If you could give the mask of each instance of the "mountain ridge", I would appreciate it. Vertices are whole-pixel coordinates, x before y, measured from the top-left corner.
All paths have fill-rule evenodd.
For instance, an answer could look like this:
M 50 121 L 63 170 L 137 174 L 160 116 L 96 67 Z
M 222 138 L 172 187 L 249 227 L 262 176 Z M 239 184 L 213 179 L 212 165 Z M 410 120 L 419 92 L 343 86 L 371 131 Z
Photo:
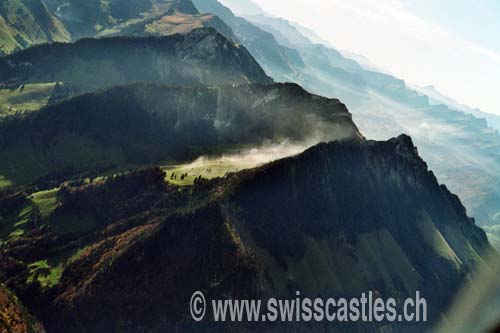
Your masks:
M 4 161 L 0 173 L 4 178 L 12 180 L 14 184 L 30 183 L 39 178 L 59 171 L 63 174 L 70 168 L 76 172 L 103 168 L 190 160 L 210 150 L 224 152 L 224 146 L 259 145 L 283 140 L 301 144 L 309 141 L 313 144 L 323 140 L 350 138 L 362 139 L 345 106 L 340 101 L 312 95 L 295 84 L 255 85 L 208 87 L 172 87 L 153 84 L 135 84 L 83 95 L 25 115 L 7 118 L 0 123 L 0 155 Z M 18 133 L 27 133 L 20 138 Z
M 470 280 L 471 269 L 483 259 L 478 253 L 490 248 L 485 235 L 467 216 L 458 198 L 441 186 L 419 157 L 410 138 L 402 136 L 385 142 L 340 141 L 320 144 L 299 155 L 276 161 L 258 168 L 234 173 L 212 180 L 198 179 L 193 186 L 179 188 L 165 183 L 165 173 L 158 169 L 149 169 L 117 175 L 94 183 L 67 183 L 57 191 L 55 208 L 39 218 L 35 228 L 18 239 L 1 244 L 0 268 L 6 273 L 7 283 L 51 332 L 118 330 L 131 333 L 138 326 L 151 330 L 193 329 L 238 331 L 267 326 L 249 326 L 244 323 L 228 326 L 205 322 L 194 324 L 184 311 L 193 290 L 202 290 L 209 299 L 282 297 L 295 297 L 295 289 L 312 296 L 354 297 L 370 288 L 383 297 L 389 296 L 404 299 L 418 290 L 433 306 L 429 308 L 429 324 L 375 323 L 364 326 L 354 323 L 329 326 L 333 332 L 357 332 L 361 329 L 377 330 L 388 326 L 398 331 L 420 332 L 439 320 L 460 284 Z M 25 268 L 30 262 L 50 261 L 49 272 L 58 268 L 57 278 L 48 285 L 43 272 Z M 299 331 L 324 331 L 324 326 L 294 324 L 293 326 L 270 326 L 276 329 L 294 328 Z M 71 215 L 81 217 L 78 233 L 64 224 Z M 27 274 L 35 274 L 30 283 L 25 283 Z M 47 246 L 52 249 L 51 253 L 41 250 Z
M 296 67 L 300 68 L 303 64 L 301 57 L 295 50 L 281 45 L 277 43 L 275 37 L 270 33 L 256 26 L 244 19 L 236 16 L 226 7 L 222 5 L 216 0 L 194 0 L 193 3 L 201 14 L 215 14 L 223 20 L 229 25 L 242 44 L 245 45 L 268 74 L 274 73 L 274 78 L 278 81 L 284 82 L 291 81 L 287 78 L 297 74 Z
M 368 138 L 382 140 L 404 133 L 409 134 L 420 147 L 421 153 L 435 171 L 441 181 L 458 193 L 466 205 L 471 215 L 475 216 L 481 225 L 497 225 L 500 208 L 500 197 L 499 186 L 500 160 L 496 149 L 500 146 L 500 137 L 495 130 L 491 129 L 481 115 L 472 116 L 470 112 L 464 112 L 445 105 L 437 105 L 427 96 L 409 87 L 405 81 L 386 73 L 365 68 L 330 46 L 324 46 L 320 44 L 291 44 L 302 60 L 303 66 L 294 66 L 295 74 L 285 76 L 285 81 L 296 82 L 312 92 L 320 95 L 339 98 L 347 105 L 362 133 Z M 287 23 L 281 19 L 266 17 L 260 28 L 276 35 L 276 40 L 280 39 L 279 35 L 286 36 L 293 32 Z M 283 80 L 283 73 L 268 65 L 268 74 L 278 80 Z M 287 38 L 288 43 L 294 39 L 307 37 L 292 37 Z M 264 58 L 257 58 L 260 63 L 268 60 Z
M 269 83 L 273 82 L 262 70 L 258 64 L 245 48 L 238 47 L 211 28 L 201 28 L 184 35 L 177 34 L 172 36 L 139 38 L 135 37 L 112 37 L 104 39 L 84 39 L 72 44 L 54 44 L 37 46 L 0 59 L 1 84 L 18 84 L 60 82 L 73 86 L 82 92 L 139 81 L 150 81 L 162 83 L 195 84 Z M 107 57 L 103 58 L 102 53 L 106 53 Z

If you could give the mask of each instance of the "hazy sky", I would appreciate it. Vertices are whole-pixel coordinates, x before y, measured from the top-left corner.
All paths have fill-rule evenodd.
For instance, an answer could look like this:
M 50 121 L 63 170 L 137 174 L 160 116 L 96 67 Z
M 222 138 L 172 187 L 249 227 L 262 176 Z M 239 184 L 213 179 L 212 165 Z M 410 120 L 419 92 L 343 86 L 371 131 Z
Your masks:
M 292 20 L 311 28 L 338 48 L 348 50 L 365 56 L 377 65 L 388 70 L 406 81 L 420 85 L 434 85 L 440 91 L 462 103 L 481 108 L 483 111 L 500 114 L 500 0 L 252 0 L 271 14 Z

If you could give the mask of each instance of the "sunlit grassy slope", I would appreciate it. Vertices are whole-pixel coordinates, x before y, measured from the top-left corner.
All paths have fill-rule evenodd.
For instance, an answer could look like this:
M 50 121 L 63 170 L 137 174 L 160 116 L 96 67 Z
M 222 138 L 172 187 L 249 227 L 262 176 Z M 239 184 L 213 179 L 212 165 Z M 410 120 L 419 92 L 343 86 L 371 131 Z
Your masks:
M 210 160 L 202 159 L 189 164 L 170 166 L 163 167 L 167 174 L 166 179 L 170 184 L 181 186 L 192 185 L 197 177 L 208 179 L 222 177 L 228 173 L 250 168 L 257 166 L 254 162 L 249 161 L 223 160 L 224 159 Z
M 37 279 L 42 287 L 52 287 L 58 284 L 60 280 L 63 270 L 63 266 L 61 265 L 54 267 L 46 260 L 41 260 L 28 265 L 29 275 L 27 281 L 29 283 L 31 283 Z
M 53 190 L 44 191 L 35 193 L 30 197 L 32 201 L 38 208 L 43 218 L 50 216 L 55 209 L 57 204 L 57 195 L 58 189 L 51 189 Z
M 258 147 L 248 147 L 243 146 L 227 148 L 227 154 L 220 156 L 203 156 L 191 163 L 176 165 L 164 166 L 163 168 L 167 174 L 166 179 L 169 183 L 180 186 L 192 185 L 195 179 L 199 177 L 207 179 L 211 179 L 224 176 L 228 173 L 254 168 L 273 161 L 279 159 L 295 155 L 305 150 L 309 146 L 290 144 L 286 142 L 284 143 Z
M 49 217 L 55 209 L 57 205 L 57 195 L 58 189 L 52 189 L 54 190 L 43 191 L 35 193 L 26 198 L 25 203 L 15 212 L 9 216 L 4 216 L 0 221 L 0 241 L 6 241 L 6 240 L 24 235 L 24 233 L 32 228 L 37 219 L 37 216 L 44 218 Z
M 48 225 L 55 230 L 59 231 L 74 232 L 91 229 L 95 226 L 95 221 L 87 216 L 73 216 L 66 214 L 54 214 L 59 202 L 58 194 L 59 188 L 50 190 L 37 192 L 26 197 L 25 203 L 15 212 L 8 216 L 0 216 L 0 242 L 16 241 L 21 237 L 34 228 Z M 69 252 L 64 255 L 53 257 L 48 257 L 29 264 L 27 282 L 29 284 L 37 282 L 44 288 L 50 288 L 59 283 L 64 268 L 75 253 Z
M 70 35 L 61 22 L 53 15 L 48 10 L 44 3 L 40 0 L 2 0 L 0 3 L 0 55 L 4 54 L 9 54 L 16 51 L 31 45 L 57 41 L 65 42 L 70 40 Z
M 34 111 L 46 106 L 51 96 L 56 84 L 54 83 L 43 83 L 41 84 L 29 84 L 13 88 L 8 88 L 0 89 L 0 118 L 19 112 L 30 111 Z

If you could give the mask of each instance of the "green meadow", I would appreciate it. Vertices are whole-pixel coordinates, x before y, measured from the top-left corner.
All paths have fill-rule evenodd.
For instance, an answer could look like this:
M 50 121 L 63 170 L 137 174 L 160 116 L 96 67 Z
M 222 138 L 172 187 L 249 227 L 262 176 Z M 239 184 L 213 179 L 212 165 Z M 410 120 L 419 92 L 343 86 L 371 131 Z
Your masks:
M 43 83 L 39 84 L 28 84 L 14 88 L 6 88 L 0 89 L 0 118 L 20 112 L 36 111 L 47 105 L 54 89 L 56 85 L 55 83 Z
M 193 185 L 195 179 L 199 177 L 207 179 L 211 179 L 220 177 L 224 177 L 228 173 L 235 172 L 255 167 L 258 165 L 253 162 L 240 159 L 227 159 L 223 158 L 217 159 L 206 159 L 202 158 L 192 163 L 186 164 L 168 166 L 162 167 L 166 172 L 166 181 L 172 185 L 183 186 Z

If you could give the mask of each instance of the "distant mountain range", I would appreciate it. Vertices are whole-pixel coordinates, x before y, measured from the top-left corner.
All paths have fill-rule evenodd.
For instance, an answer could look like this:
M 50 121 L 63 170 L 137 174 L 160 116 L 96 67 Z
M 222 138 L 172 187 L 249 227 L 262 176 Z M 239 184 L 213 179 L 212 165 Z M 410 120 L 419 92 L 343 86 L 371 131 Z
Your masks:
M 302 33 L 303 29 L 283 19 L 270 16 L 257 15 L 252 11 L 246 20 L 232 15 L 230 11 L 215 0 L 194 0 L 195 4 L 202 13 L 213 13 L 222 17 L 243 43 L 256 58 L 270 76 L 279 81 L 289 81 L 296 82 L 312 92 L 320 95 L 339 98 L 347 105 L 362 133 L 369 138 L 386 139 L 404 133 L 411 135 L 421 152 L 441 181 L 449 185 L 452 191 L 459 194 L 471 215 L 477 218 L 479 223 L 484 225 L 499 224 L 500 200 L 500 178 L 500 136 L 494 128 L 498 117 L 485 114 L 489 121 L 476 117 L 484 114 L 476 110 L 470 110 L 457 107 L 456 103 L 442 102 L 436 103 L 436 99 L 410 87 L 402 80 L 345 57 L 342 53 L 327 45 L 317 44 L 318 38 L 313 42 Z M 288 69 L 274 67 L 275 58 L 254 50 L 251 43 L 245 44 L 245 40 L 252 40 L 252 36 L 256 36 L 255 31 L 270 33 L 273 38 L 261 39 L 261 46 L 270 49 L 287 48 L 293 56 L 282 53 L 286 60 L 280 60 L 288 64 Z M 242 30 L 240 26 L 253 26 Z
M 478 118 L 486 119 L 489 127 L 491 127 L 496 130 L 500 132 L 500 116 L 493 114 L 484 112 L 476 108 L 472 108 L 466 105 L 460 103 L 451 98 L 446 96 L 439 91 L 433 86 L 425 86 L 423 87 L 413 86 L 414 89 L 424 94 L 429 98 L 429 102 L 434 105 L 445 105 L 452 109 L 464 112 L 464 113 L 471 114 Z
M 0 58 L 0 309 L 0 331 L 21 333 L 152 332 L 241 332 L 252 331 L 335 332 L 427 332 L 443 319 L 463 284 L 476 289 L 475 272 L 493 250 L 485 232 L 475 222 L 486 224 L 493 244 L 498 240 L 500 136 L 487 122 L 437 99 L 410 88 L 404 81 L 354 60 L 320 40 L 313 32 L 282 19 L 265 16 L 251 3 L 240 2 L 239 11 L 250 11 L 253 16 L 239 17 L 215 0 L 48 0 L 40 3 L 53 21 L 66 31 L 64 43 L 37 44 L 56 40 L 28 38 L 14 48 L 0 39 L 5 55 Z M 403 300 L 419 290 L 428 302 L 428 323 L 293 323 L 281 325 L 268 323 L 196 323 L 189 317 L 188 302 L 194 290 L 202 290 L 209 299 L 237 299 L 294 298 L 298 289 L 309 297 L 354 297 L 371 290 L 379 297 Z M 259 156 L 264 149 L 276 149 L 281 159 Z M 258 161 L 241 168 L 235 161 L 250 156 Z M 286 144 L 298 149 L 303 152 L 291 157 Z M 37 16 L 32 28 L 45 22 Z
M 261 8 L 253 2 L 252 1 L 248 1 L 242 0 L 244 1 L 234 0 L 224 0 L 219 2 L 223 3 L 222 4 L 230 8 L 231 8 L 232 11 L 238 15 L 267 15 L 267 13 Z

